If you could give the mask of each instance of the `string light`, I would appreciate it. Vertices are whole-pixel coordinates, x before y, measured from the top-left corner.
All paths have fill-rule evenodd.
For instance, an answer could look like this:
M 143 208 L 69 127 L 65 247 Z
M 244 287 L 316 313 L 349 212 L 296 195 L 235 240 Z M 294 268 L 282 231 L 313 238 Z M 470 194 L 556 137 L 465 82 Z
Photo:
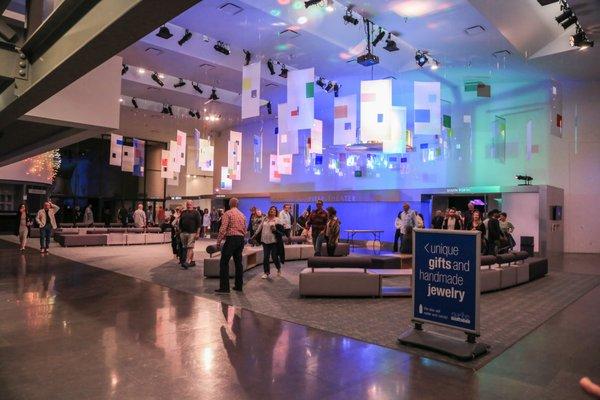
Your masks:
M 61 165 L 61 157 L 58 148 L 45 153 L 26 159 L 24 163 L 28 166 L 25 174 L 44 178 L 49 182 L 53 182 Z

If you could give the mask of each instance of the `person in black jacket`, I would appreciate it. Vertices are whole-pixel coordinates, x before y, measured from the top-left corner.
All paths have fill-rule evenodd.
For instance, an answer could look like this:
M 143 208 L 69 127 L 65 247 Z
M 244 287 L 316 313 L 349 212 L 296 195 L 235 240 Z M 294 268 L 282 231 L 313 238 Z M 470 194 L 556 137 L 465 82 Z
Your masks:
M 442 210 L 436 210 L 435 215 L 432 220 L 432 228 L 435 229 L 442 229 L 444 219 L 443 215 Z
M 473 202 L 471 201 L 467 204 L 468 209 L 464 215 L 464 229 L 467 230 L 471 230 L 473 226 L 473 214 L 475 210 L 475 206 Z
M 27 239 L 30 233 L 30 227 L 32 223 L 31 219 L 28 215 L 28 211 L 25 204 L 21 204 L 17 212 L 16 217 L 16 222 L 14 231 L 15 235 L 19 238 L 20 246 L 20 250 L 24 251 L 27 243 Z
M 447 218 L 446 217 L 443 223 L 442 228 L 442 229 L 447 230 L 462 230 L 463 228 L 461 218 L 457 215 L 456 210 L 455 208 L 450 208 Z
M 501 238 L 502 234 L 498 218 L 499 214 L 499 210 L 495 209 L 488 212 L 487 224 L 485 224 L 487 229 L 487 255 L 497 255 L 497 248 Z

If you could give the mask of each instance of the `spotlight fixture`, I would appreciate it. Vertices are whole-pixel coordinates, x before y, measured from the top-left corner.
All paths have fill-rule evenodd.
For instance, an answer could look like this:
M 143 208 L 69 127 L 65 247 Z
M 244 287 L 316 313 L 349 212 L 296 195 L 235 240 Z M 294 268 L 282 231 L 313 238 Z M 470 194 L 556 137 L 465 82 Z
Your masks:
M 267 66 L 271 75 L 275 75 L 276 72 L 275 71 L 273 63 L 271 59 L 270 58 L 267 62 Z
M 176 83 L 174 85 L 175 88 L 179 88 L 185 86 L 186 84 L 186 82 L 181 78 L 178 79 L 180 80 Z
M 214 49 L 219 52 L 225 55 L 230 55 L 230 51 L 229 46 L 224 43 L 221 41 L 217 41 L 217 44 L 214 45 Z
M 164 82 L 160 79 L 157 72 L 153 72 L 151 76 L 152 80 L 156 82 L 159 86 L 163 87 L 164 86 Z
M 417 49 L 415 56 L 415 58 L 416 62 L 419 67 L 423 67 L 428 61 L 427 53 L 426 51 L 418 50 Z
M 216 89 L 214 88 L 213 88 L 210 96 L 209 99 L 215 101 L 219 100 L 219 98 L 216 93 Z
M 341 87 L 342 86 L 337 83 L 335 83 L 333 87 L 334 93 L 334 97 L 339 97 L 339 91 Z
M 166 104 L 163 104 L 163 107 L 161 113 L 165 114 L 169 114 L 169 110 Z
M 195 114 L 193 115 L 195 115 L 197 119 L 201 119 L 201 116 L 198 110 L 196 110 Z
M 330 80 L 324 89 L 326 92 L 330 92 L 333 88 L 334 87 L 334 83 L 331 81 Z
M 320 87 L 324 89 L 326 85 L 325 81 L 322 77 L 318 77 L 320 78 L 316 81 L 316 84 Z
M 373 48 L 374 47 L 385 37 L 385 33 L 381 27 L 379 27 L 379 31 L 377 35 L 374 39 L 372 43 Z
M 568 18 L 568 19 L 561 23 L 561 25 L 565 30 L 577 22 L 577 17 L 574 15 Z
M 121 75 L 123 75 L 128 72 L 129 68 L 129 66 L 123 63 L 122 66 Z
M 196 83 L 192 82 L 192 86 L 198 93 L 202 94 L 203 92 L 201 88 L 200 88 L 198 83 Z
M 136 107 L 136 109 L 139 108 L 137 102 L 135 98 L 132 98 L 131 102 L 135 109 Z
M 281 71 L 279 75 L 279 76 L 283 78 L 287 78 L 289 72 L 285 65 L 282 64 Z
M 247 50 L 243 50 L 243 51 L 245 55 L 245 66 L 249 65 L 251 60 L 251 52 Z
M 524 181 L 524 183 L 520 184 L 518 185 L 520 186 L 524 186 L 522 185 L 528 186 L 526 185 L 531 185 L 531 181 L 534 179 L 530 176 L 526 175 L 516 175 L 515 178 L 516 179 L 520 181 Z
M 308 8 L 314 5 L 320 4 L 321 0 L 308 0 L 304 2 L 305 8 Z
M 267 111 L 270 116 L 272 113 L 272 106 L 270 101 L 268 101 L 266 105 Z
M 391 38 L 391 34 L 389 32 L 386 40 L 386 44 L 384 47 L 384 49 L 390 52 L 398 51 L 400 49 L 397 47 L 397 43 Z
M 169 115 L 173 116 L 173 110 L 171 105 L 168 105 L 167 109 L 169 114 Z
M 164 39 L 170 39 L 173 35 L 170 31 L 166 25 L 163 25 L 159 30 L 156 36 L 160 37 Z
M 357 25 L 359 22 L 359 20 L 353 16 L 353 14 L 351 8 L 347 8 L 345 15 L 343 16 L 343 20 L 344 20 L 346 24 L 350 24 Z
M 189 111 L 188 109 L 188 115 L 191 117 L 195 117 L 195 114 L 193 110 L 192 112 L 191 108 Z
M 187 29 L 186 29 L 184 34 L 181 39 L 178 40 L 179 47 L 180 46 L 181 46 L 186 42 L 191 39 L 192 35 L 192 33 Z
M 573 13 L 571 9 L 570 8 L 566 8 L 560 15 L 555 18 L 556 22 L 560 24 L 569 18 L 573 16 Z
M 572 35 L 570 38 L 570 45 L 573 47 L 579 47 L 580 50 L 583 50 L 589 47 L 593 47 L 594 45 L 594 41 L 588 39 L 586 34 L 582 29 L 578 27 L 576 34 Z

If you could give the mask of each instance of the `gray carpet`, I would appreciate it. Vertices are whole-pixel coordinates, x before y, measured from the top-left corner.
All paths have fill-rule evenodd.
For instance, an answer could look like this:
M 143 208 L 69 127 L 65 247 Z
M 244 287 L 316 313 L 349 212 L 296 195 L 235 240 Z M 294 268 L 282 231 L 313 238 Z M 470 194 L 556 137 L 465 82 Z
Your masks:
M 52 248 L 51 253 L 90 265 L 110 270 L 236 306 L 240 306 L 256 312 L 384 346 L 475 369 L 479 369 L 538 326 L 600 283 L 600 276 L 554 272 L 539 280 L 506 290 L 481 295 L 481 341 L 492 346 L 490 353 L 472 362 L 461 362 L 436 353 L 397 345 L 397 336 L 410 326 L 411 298 L 356 299 L 340 298 L 298 298 L 298 275 L 300 270 L 306 266 L 306 261 L 286 262 L 282 276 L 267 280 L 259 279 L 263 269 L 259 266 L 245 273 L 244 293 L 217 297 L 212 292 L 218 285 L 218 279 L 203 279 L 202 266 L 186 271 L 179 269 L 172 257 L 168 245 L 148 245 L 148 246 L 73 248 Z M 406 278 L 386 278 L 386 286 L 401 285 Z M 429 325 L 426 328 L 452 335 L 457 333 Z M 207 256 L 203 251 L 195 251 L 197 260 Z M 204 242 L 197 249 L 206 247 Z

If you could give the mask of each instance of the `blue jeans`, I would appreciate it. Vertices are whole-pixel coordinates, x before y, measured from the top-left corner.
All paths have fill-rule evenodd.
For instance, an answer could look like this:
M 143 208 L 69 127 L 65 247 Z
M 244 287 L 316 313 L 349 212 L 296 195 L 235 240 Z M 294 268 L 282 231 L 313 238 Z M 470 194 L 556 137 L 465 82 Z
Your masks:
M 41 228 L 40 229 L 40 248 L 43 249 L 49 249 L 50 239 L 52 235 L 52 227 L 51 225 L 47 225 Z
M 321 251 L 322 245 L 325 241 L 324 233 L 322 232 L 320 232 L 314 241 L 315 252 L 315 256 L 321 256 Z

